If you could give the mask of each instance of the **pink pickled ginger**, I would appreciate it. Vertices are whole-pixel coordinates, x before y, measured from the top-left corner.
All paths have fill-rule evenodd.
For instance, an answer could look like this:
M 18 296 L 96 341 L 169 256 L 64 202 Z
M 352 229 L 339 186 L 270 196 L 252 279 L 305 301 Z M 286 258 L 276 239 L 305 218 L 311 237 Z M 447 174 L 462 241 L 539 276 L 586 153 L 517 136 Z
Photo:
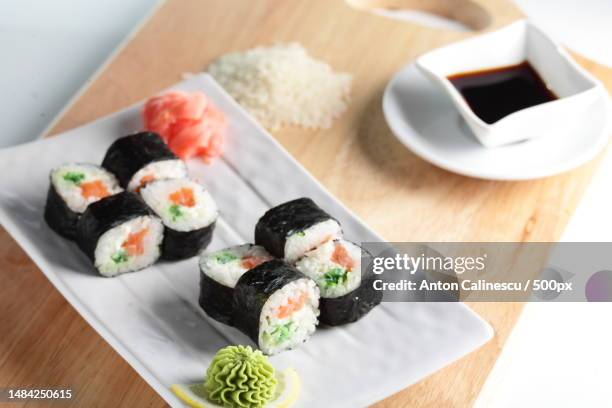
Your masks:
M 194 92 L 190 93 L 179 91 L 171 91 L 152 97 L 146 102 L 142 112 L 143 123 L 146 130 L 158 133 L 176 155 L 183 159 L 194 157 L 199 157 L 208 162 L 213 158 L 221 155 L 227 125 L 224 114 L 201 92 Z

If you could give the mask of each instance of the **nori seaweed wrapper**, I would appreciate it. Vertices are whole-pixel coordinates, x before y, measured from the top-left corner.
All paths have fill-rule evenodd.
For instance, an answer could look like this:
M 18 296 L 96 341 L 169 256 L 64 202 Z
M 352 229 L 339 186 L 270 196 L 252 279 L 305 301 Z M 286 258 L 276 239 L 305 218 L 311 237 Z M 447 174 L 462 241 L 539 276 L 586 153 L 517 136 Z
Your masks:
M 89 257 L 92 262 L 95 262 L 95 251 L 100 237 L 107 231 L 127 221 L 140 216 L 155 216 L 140 197 L 136 193 L 125 191 L 102 199 L 89 205 L 77 224 L 77 243 L 83 252 Z
M 276 257 L 283 258 L 286 239 L 291 233 L 302 231 L 316 224 L 333 218 L 310 199 L 308 198 L 301 198 L 278 205 L 267 211 L 259 220 L 255 229 L 255 244 L 263 246 L 269 252 Z
M 221 284 L 207 275 L 202 271 L 200 271 L 200 289 L 199 304 L 208 316 L 220 322 L 228 325 L 232 325 L 233 311 L 233 304 L 234 288 Z
M 121 186 L 126 188 L 134 174 L 145 166 L 153 162 L 178 159 L 158 134 L 151 132 L 141 132 L 117 139 L 108 149 L 102 163 L 102 167 L 115 174 Z
M 233 303 L 233 317 L 232 322 L 235 327 L 251 338 L 254 343 L 259 346 L 259 326 L 261 314 L 264 305 L 270 296 L 289 283 L 299 279 L 309 279 L 308 277 L 289 264 L 281 260 L 276 259 L 261 264 L 243 274 L 238 281 L 234 290 Z
M 323 325 L 334 326 L 355 322 L 363 317 L 376 306 L 381 303 L 383 292 L 373 289 L 373 283 L 376 278 L 370 275 L 367 280 L 362 280 L 360 286 L 351 292 L 343 296 L 335 298 L 321 298 L 319 306 L 320 308 L 320 315 L 319 320 Z
M 70 240 L 74 240 L 76 237 L 76 226 L 81 214 L 71 210 L 67 204 L 59 194 L 51 181 L 47 196 L 44 214 L 44 218 L 49 227 L 62 236 Z
M 361 262 L 363 275 L 359 287 L 343 296 L 332 298 L 327 298 L 321 297 L 319 305 L 320 309 L 319 321 L 324 325 L 331 326 L 341 325 L 354 322 L 360 319 L 364 316 L 382 301 L 383 293 L 374 289 L 373 284 L 377 277 L 372 271 L 372 255 L 362 247 L 362 257 Z
M 189 258 L 197 255 L 211 243 L 216 222 L 214 222 L 207 226 L 199 229 L 188 231 L 178 231 L 165 226 L 164 229 L 164 236 L 162 246 L 161 259 L 166 260 L 179 260 Z

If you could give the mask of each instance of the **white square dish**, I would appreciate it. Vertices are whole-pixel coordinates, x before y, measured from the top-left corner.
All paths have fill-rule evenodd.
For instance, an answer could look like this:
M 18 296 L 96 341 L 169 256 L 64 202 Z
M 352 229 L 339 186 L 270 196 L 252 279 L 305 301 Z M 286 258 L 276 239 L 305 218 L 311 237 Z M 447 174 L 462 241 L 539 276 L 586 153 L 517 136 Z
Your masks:
M 74 244 L 57 236 L 45 224 L 42 217 L 50 169 L 64 162 L 75 161 L 99 163 L 108 147 L 117 137 L 140 130 L 140 103 L 124 110 L 53 138 L 0 151 L 0 221 L 59 291 L 86 320 L 171 406 L 183 406 L 169 389 L 170 384 L 202 381 L 206 368 L 217 350 L 229 343 L 226 335 L 209 324 L 198 304 L 199 271 L 196 258 L 174 263 L 159 263 L 145 270 L 112 278 L 102 278 L 96 274 L 86 258 Z M 339 328 L 320 330 L 300 348 L 270 358 L 276 368 L 294 367 L 302 378 L 303 388 L 296 407 L 361 407 L 373 403 L 410 385 L 477 348 L 492 337 L 492 328 L 462 303 L 384 303 L 358 322 Z M 197 160 L 187 162 L 191 175 L 205 185 L 218 203 L 221 213 L 210 250 L 251 241 L 256 220 L 270 207 L 295 197 L 309 196 L 342 223 L 346 237 L 357 242 L 382 240 L 335 199 L 310 175 L 262 128 L 252 119 L 208 76 L 202 74 L 178 84 L 176 89 L 204 91 L 227 116 L 230 127 L 224 155 L 208 166 Z
M 574 130 L 587 109 L 593 104 L 604 89 L 603 85 L 587 71 L 578 65 L 567 52 L 540 29 L 528 21 L 521 20 L 496 31 L 484 34 L 431 51 L 418 58 L 416 65 L 425 75 L 441 87 L 453 103 L 479 142 L 486 147 L 493 147 L 550 135 L 557 137 L 563 137 Z M 461 94 L 447 77 L 452 75 L 520 64 L 527 60 L 535 69 L 558 99 L 517 111 L 491 124 L 485 122 L 475 114 Z

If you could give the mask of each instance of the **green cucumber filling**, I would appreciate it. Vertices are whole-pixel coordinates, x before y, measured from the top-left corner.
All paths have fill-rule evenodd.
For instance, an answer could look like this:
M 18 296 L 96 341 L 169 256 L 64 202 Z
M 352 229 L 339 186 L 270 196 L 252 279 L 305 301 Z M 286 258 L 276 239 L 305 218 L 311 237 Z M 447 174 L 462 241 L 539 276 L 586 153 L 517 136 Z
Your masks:
M 121 250 L 119 251 L 118 251 L 111 256 L 112 261 L 116 264 L 119 264 L 127 261 L 128 259 L 128 255 L 126 251 L 122 250 Z
M 215 255 L 215 257 L 214 257 L 217 262 L 221 264 L 225 264 L 235 260 L 239 257 L 231 252 L 222 252 L 220 253 Z
M 272 331 L 264 333 L 264 338 L 266 342 L 271 342 L 276 345 L 280 344 L 290 339 L 293 333 L 292 327 L 294 322 L 290 321 L 290 322 L 284 324 L 280 324 L 274 325 Z
M 84 173 L 76 172 L 71 172 L 69 171 L 63 175 L 63 179 L 76 185 L 80 185 L 83 180 L 85 179 L 85 175 Z
M 323 275 L 321 280 L 324 287 L 327 288 L 331 288 L 336 286 L 340 284 L 345 284 L 348 279 L 348 275 L 347 277 L 348 272 L 345 268 L 335 267 L 329 270 Z
M 181 206 L 176 204 L 174 204 L 169 207 L 169 213 L 171 214 L 173 221 L 175 221 L 179 218 L 183 216 L 184 214 L 182 211 Z
M 305 232 L 303 231 L 299 231 L 295 233 L 296 236 L 303 237 L 305 236 Z

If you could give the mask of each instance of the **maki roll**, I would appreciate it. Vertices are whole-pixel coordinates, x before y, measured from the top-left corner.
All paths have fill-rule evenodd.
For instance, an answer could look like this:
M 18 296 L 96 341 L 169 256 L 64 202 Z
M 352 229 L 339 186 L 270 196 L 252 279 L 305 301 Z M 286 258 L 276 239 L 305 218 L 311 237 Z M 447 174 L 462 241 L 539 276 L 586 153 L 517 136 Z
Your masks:
M 159 179 L 172 178 L 187 178 L 187 169 L 185 163 L 176 156 L 168 147 L 158 134 L 150 132 L 143 132 L 123 137 L 117 140 L 109 147 L 101 165 L 116 175 L 121 186 L 131 191 L 138 191 L 148 182 Z
M 320 322 L 325 325 L 334 326 L 357 321 L 382 301 L 382 292 L 375 290 L 373 286 L 374 274 L 369 272 L 371 255 L 357 245 L 342 239 L 338 240 L 329 241 L 309 252 L 295 264 L 296 268 L 316 282 L 320 290 L 321 295 L 320 304 Z M 367 263 L 367 268 L 362 269 L 362 263 Z
M 63 165 L 51 171 L 50 176 L 50 186 L 48 192 L 44 215 L 47 224 L 57 233 L 69 239 L 74 239 L 76 235 L 76 223 L 89 204 L 122 191 L 115 176 L 99 166 L 91 164 L 79 164 L 73 163 Z
M 200 268 L 200 291 L 199 304 L 210 317 L 220 322 L 231 325 L 234 289 L 239 278 L 248 271 L 264 262 L 271 260 L 272 256 L 261 246 L 245 244 L 210 253 L 202 254 L 199 264 Z
M 341 225 L 333 218 L 319 207 L 309 198 L 300 198 L 277 206 L 267 211 L 259 220 L 255 229 L 255 243 L 263 246 L 276 257 L 283 258 L 288 262 L 293 263 L 308 251 L 327 241 L 342 237 Z
M 232 322 L 235 327 L 251 338 L 264 354 L 271 355 L 293 348 L 307 340 L 316 331 L 317 319 L 319 312 L 319 290 L 314 281 L 307 277 L 292 266 L 281 260 L 271 260 L 260 265 L 243 274 L 238 280 L 234 289 L 233 304 L 233 317 Z
M 188 258 L 199 254 L 211 241 L 218 214 L 217 206 L 210 194 L 206 191 L 202 185 L 187 179 L 166 179 L 148 183 L 141 191 L 141 195 L 145 202 L 162 220 L 165 227 L 164 239 L 162 246 L 162 258 L 168 260 L 175 260 Z
M 163 237 L 163 225 L 160 219 L 156 217 L 137 194 L 129 192 L 124 192 L 108 197 L 90 205 L 81 217 L 77 225 L 77 244 L 90 259 L 100 274 L 107 277 L 111 277 L 127 272 L 139 270 L 151 265 L 159 258 L 161 251 L 161 244 Z

